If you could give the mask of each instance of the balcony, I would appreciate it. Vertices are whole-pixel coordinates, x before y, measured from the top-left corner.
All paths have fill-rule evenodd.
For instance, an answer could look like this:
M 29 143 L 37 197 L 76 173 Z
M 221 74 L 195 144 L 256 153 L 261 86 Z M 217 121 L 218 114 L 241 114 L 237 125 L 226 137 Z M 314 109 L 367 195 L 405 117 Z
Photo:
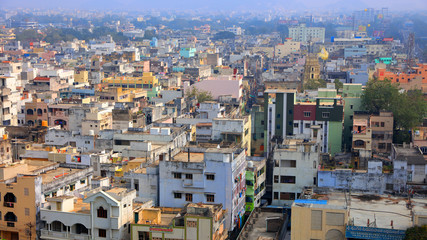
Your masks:
M 4 207 L 13 208 L 14 208 L 14 202 L 4 202 Z
M 41 238 L 44 239 L 66 239 L 85 240 L 89 240 L 91 239 L 91 235 L 81 234 L 75 234 L 67 232 L 61 232 L 45 230 L 41 230 Z

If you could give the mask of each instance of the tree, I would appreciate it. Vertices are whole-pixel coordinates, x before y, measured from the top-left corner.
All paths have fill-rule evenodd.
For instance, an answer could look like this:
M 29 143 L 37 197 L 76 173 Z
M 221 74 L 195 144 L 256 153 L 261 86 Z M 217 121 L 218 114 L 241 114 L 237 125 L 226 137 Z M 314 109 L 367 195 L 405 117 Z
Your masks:
M 343 87 L 343 83 L 337 79 L 335 79 L 334 82 L 336 90 L 342 89 Z
M 415 226 L 407 229 L 405 233 L 405 237 L 404 240 L 427 240 L 427 225 L 423 225 L 425 226 Z
M 215 40 L 232 39 L 235 37 L 235 34 L 231 32 L 227 31 L 223 31 L 219 32 L 215 34 L 213 39 Z
M 374 79 L 368 82 L 365 90 L 362 96 L 362 102 L 366 110 L 372 113 L 376 113 L 380 111 L 393 111 L 395 136 L 395 142 L 410 141 L 410 136 L 409 131 L 422 123 L 427 114 L 427 103 L 424 99 L 422 92 L 418 90 L 402 91 L 397 83 L 392 83 L 388 80 L 381 81 Z
M 212 96 L 211 92 L 197 89 L 196 87 L 192 87 L 191 89 L 186 95 L 187 98 L 196 98 L 199 104 L 200 103 L 205 102 L 205 101 L 209 101 L 213 100 L 213 96 Z
M 310 79 L 305 82 L 304 85 L 304 90 L 317 90 L 319 88 L 325 88 L 326 86 L 326 81 L 322 79 Z

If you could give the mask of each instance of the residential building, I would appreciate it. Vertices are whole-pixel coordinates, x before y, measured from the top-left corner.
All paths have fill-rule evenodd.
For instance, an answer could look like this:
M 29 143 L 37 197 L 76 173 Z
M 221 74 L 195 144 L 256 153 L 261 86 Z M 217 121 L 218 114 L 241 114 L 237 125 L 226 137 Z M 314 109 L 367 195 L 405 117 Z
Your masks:
M 292 215 L 291 220 L 292 224 L 291 235 L 291 240 L 304 239 L 319 239 L 323 240 L 330 239 L 385 239 L 389 238 L 398 239 L 404 239 L 406 230 L 414 226 L 419 226 L 425 223 L 427 213 L 423 207 L 426 201 L 422 198 L 412 198 L 408 206 L 407 197 L 402 197 L 386 195 L 367 195 L 361 192 L 353 192 L 350 194 L 322 189 L 313 189 L 310 191 L 306 191 L 302 199 L 296 200 L 292 206 Z M 412 214 L 414 217 L 415 221 L 411 218 L 407 218 Z
M 74 196 L 67 196 L 47 198 L 48 203 L 40 211 L 40 216 L 45 226 L 41 230 L 40 239 L 110 239 L 114 240 L 129 239 L 130 225 L 133 215 L 133 201 L 136 195 L 136 191 L 122 188 L 113 188 L 105 192 L 101 190 L 93 192 L 89 192 L 84 199 L 75 198 Z
M 289 38 L 290 38 L 294 41 L 305 43 L 312 42 L 319 42 L 323 43 L 325 40 L 325 28 L 319 27 L 307 27 L 306 24 L 300 24 L 299 26 L 291 27 L 289 27 Z
M 224 223 L 227 216 L 227 210 L 223 210 L 222 204 L 187 203 L 182 209 L 178 208 L 139 208 L 134 211 L 134 219 L 131 225 L 131 240 L 168 239 L 184 240 L 187 239 L 202 239 L 223 240 L 227 239 L 228 235 L 227 229 Z
M 159 161 L 159 206 L 170 207 L 183 207 L 190 202 L 199 202 L 223 204 L 223 208 L 228 210 L 225 227 L 232 230 L 236 227 L 241 227 L 245 210 L 245 184 L 246 186 L 245 173 L 247 165 L 245 152 L 241 149 L 225 148 L 209 148 L 197 150 L 197 148 L 190 148 L 186 152 L 182 152 L 172 157 L 172 161 Z
M 271 151 L 271 141 L 276 141 L 276 140 L 280 142 L 288 136 L 293 135 L 293 115 L 294 107 L 296 96 L 296 91 L 294 90 L 269 89 L 264 92 L 264 116 L 265 121 L 264 130 L 264 151 L 268 155 Z
M 12 125 L 16 127 L 18 118 L 18 103 L 20 100 L 20 94 L 16 87 L 16 78 L 10 77 L 0 76 L 0 123 L 3 125 Z
M 251 142 L 252 138 L 251 133 L 251 117 L 244 117 L 242 118 L 214 118 L 212 122 L 212 131 L 211 140 L 221 140 L 225 142 L 229 142 L 234 143 L 238 145 L 246 151 L 247 155 L 251 155 Z
M 316 80 L 320 78 L 320 67 L 321 67 L 319 63 L 318 57 L 314 55 L 308 55 L 304 66 L 303 80 L 303 84 L 305 84 L 310 80 Z
M 158 85 L 158 80 L 156 76 L 154 76 L 152 72 L 144 72 L 142 76 L 140 77 L 115 77 L 105 78 L 103 79 L 103 83 L 107 84 L 107 86 L 112 87 L 133 88 L 139 88 L 150 89 Z
M 261 199 L 266 191 L 266 186 L 265 182 L 266 178 L 266 159 L 263 157 L 247 157 L 248 163 L 247 169 L 245 175 L 246 173 L 246 212 L 252 212 L 256 208 L 258 208 L 261 204 Z
M 300 51 L 300 42 L 288 40 L 282 44 L 276 45 L 274 49 L 274 57 L 278 58 L 282 58 L 287 56 L 291 54 L 292 53 L 296 53 Z
M 343 91 L 342 95 L 344 103 L 344 116 L 343 139 L 343 150 L 350 152 L 352 144 L 353 120 L 353 113 L 356 111 L 362 111 L 362 101 L 361 97 L 363 92 L 361 84 L 349 84 L 345 83 L 343 86 Z
M 273 175 L 273 192 L 272 205 L 279 206 L 291 206 L 293 201 L 299 198 L 299 196 L 305 187 L 313 186 L 317 186 L 317 173 L 320 157 L 318 146 L 315 142 L 308 142 L 301 139 L 287 139 L 282 144 L 278 145 L 274 148 L 273 157 L 274 164 Z

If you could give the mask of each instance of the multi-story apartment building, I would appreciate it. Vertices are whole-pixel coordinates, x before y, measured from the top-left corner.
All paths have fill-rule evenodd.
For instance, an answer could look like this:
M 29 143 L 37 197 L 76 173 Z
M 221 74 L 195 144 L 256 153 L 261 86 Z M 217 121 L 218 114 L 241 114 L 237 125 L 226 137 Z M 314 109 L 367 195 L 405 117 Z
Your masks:
M 10 77 L 0 76 L 0 123 L 3 125 L 17 125 L 18 114 L 17 109 L 17 105 L 20 98 L 20 94 L 16 88 L 16 80 L 14 77 Z
M 271 151 L 271 141 L 275 141 L 276 139 L 280 142 L 288 136 L 293 135 L 293 117 L 294 107 L 296 95 L 296 90 L 267 89 L 264 93 L 264 116 L 265 121 L 264 130 L 264 150 L 268 155 Z
M 370 114 L 366 112 L 355 111 L 353 118 L 353 142 L 352 147 L 354 152 L 358 152 L 361 158 L 369 158 L 373 152 L 378 153 L 391 153 L 391 148 L 393 136 L 393 114 L 390 112 L 381 112 L 377 114 Z
M 317 170 L 319 163 L 319 148 L 317 143 L 313 142 L 309 142 L 302 139 L 289 139 L 282 142 L 284 143 L 276 146 L 273 155 L 274 164 L 273 175 L 273 195 L 272 204 L 279 206 L 287 205 L 290 206 L 294 200 L 299 198 L 299 196 L 305 187 L 312 186 L 317 184 Z
M 48 105 L 43 99 L 35 98 L 34 98 L 32 102 L 26 102 L 25 105 L 25 123 L 31 126 L 41 126 L 44 121 L 47 126 L 48 122 Z
M 298 26 L 289 28 L 289 37 L 293 40 L 299 42 L 305 43 L 310 42 L 322 42 L 322 44 L 325 40 L 325 28 L 319 27 L 307 27 L 306 24 L 301 24 Z
M 227 148 L 189 148 L 187 152 L 182 152 L 172 157 L 171 161 L 159 161 L 159 205 L 167 207 L 184 207 L 187 203 L 196 202 L 218 203 L 222 204 L 224 209 L 227 209 L 227 220 L 225 226 L 231 230 L 241 225 L 245 211 L 245 188 L 246 184 L 245 177 L 245 173 L 247 165 L 245 152 L 241 149 Z M 140 185 L 145 184 L 140 182 Z
M 40 215 L 44 226 L 41 230 L 40 239 L 79 239 L 83 240 L 94 239 L 110 239 L 114 240 L 129 239 L 130 224 L 133 216 L 133 201 L 136 195 L 136 191 L 123 188 L 114 188 L 104 192 L 100 190 L 93 192 L 89 192 L 84 199 L 77 199 L 73 196 L 53 197 L 47 199 L 48 203 L 40 211 Z
M 131 240 L 169 239 L 183 240 L 188 239 L 202 239 L 223 240 L 228 238 L 227 228 L 224 223 L 227 215 L 221 204 L 216 204 L 188 203 L 182 209 L 178 208 L 139 208 L 134 211 L 135 216 L 131 228 Z
M 5 127 L 0 127 L 0 164 L 5 164 L 12 163 L 12 145 Z
M 251 139 L 252 141 L 251 132 L 251 117 L 246 117 L 242 118 L 214 118 L 212 122 L 212 133 L 211 140 L 221 140 L 226 142 L 230 142 L 238 144 L 247 151 L 247 155 L 251 155 Z
M 265 179 L 266 181 L 266 159 L 263 157 L 247 157 L 248 162 L 248 166 L 246 172 L 246 212 L 250 212 L 261 205 L 261 197 L 265 194 L 266 190 Z

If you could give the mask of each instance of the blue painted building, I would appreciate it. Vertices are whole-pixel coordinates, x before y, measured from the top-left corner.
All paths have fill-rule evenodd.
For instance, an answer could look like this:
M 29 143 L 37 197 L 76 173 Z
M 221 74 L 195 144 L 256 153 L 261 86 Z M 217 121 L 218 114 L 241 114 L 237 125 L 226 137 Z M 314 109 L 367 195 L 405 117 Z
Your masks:
M 185 58 L 189 58 L 194 57 L 196 52 L 196 48 L 181 48 L 180 52 L 180 56 Z

